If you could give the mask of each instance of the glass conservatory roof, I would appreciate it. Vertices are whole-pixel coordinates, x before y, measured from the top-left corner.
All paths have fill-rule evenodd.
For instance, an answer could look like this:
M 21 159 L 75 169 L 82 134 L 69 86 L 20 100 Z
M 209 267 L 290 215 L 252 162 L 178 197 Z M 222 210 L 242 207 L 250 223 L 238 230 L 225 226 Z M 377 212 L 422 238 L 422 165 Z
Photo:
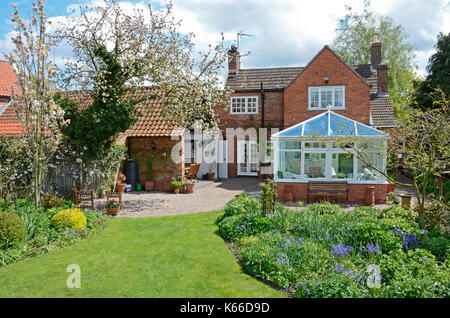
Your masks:
M 272 137 L 292 137 L 327 136 L 364 136 L 369 137 L 374 136 L 382 137 L 387 135 L 381 131 L 363 124 L 356 121 L 335 113 L 329 110 L 317 116 L 279 132 Z

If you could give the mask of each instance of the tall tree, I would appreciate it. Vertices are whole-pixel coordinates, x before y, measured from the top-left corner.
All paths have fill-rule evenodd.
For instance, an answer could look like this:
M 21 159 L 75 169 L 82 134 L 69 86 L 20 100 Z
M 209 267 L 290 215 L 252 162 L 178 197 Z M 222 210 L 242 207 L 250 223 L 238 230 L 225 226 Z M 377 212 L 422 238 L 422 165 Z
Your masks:
M 440 88 L 432 92 L 434 107 L 429 109 L 422 110 L 413 108 L 408 105 L 404 105 L 403 114 L 399 119 L 399 143 L 404 145 L 400 150 L 402 157 L 402 165 L 412 174 L 413 184 L 399 182 L 391 177 L 386 170 L 387 166 L 380 166 L 370 153 L 375 151 L 380 154 L 387 154 L 391 149 L 381 145 L 377 145 L 371 140 L 361 137 L 341 137 L 336 140 L 336 144 L 341 148 L 352 154 L 365 165 L 399 185 L 413 188 L 416 194 L 416 209 L 421 221 L 422 228 L 425 228 L 425 222 L 427 211 L 426 206 L 427 196 L 431 195 L 428 185 L 433 182 L 435 177 L 441 177 L 450 174 L 450 99 Z M 350 144 L 356 145 L 351 150 L 346 147 Z M 436 198 L 438 202 L 442 198 Z
M 389 94 L 395 110 L 398 111 L 400 107 L 405 100 L 405 96 L 412 88 L 412 84 L 415 77 L 414 71 L 418 68 L 414 61 L 415 56 L 413 52 L 413 46 L 408 43 L 408 35 L 401 25 L 397 25 L 391 17 L 377 14 L 370 10 L 370 2 L 365 0 L 363 12 L 359 13 L 355 12 L 351 7 L 346 6 L 347 13 L 339 22 L 337 30 L 337 35 L 332 44 L 332 48 L 337 52 L 346 63 L 351 64 L 366 64 L 370 63 L 370 50 L 372 39 L 374 34 L 378 34 L 382 45 L 382 61 L 389 66 L 388 81 Z
M 219 86 L 219 74 L 226 56 L 223 45 L 210 46 L 208 51 L 194 57 L 193 34 L 183 34 L 179 31 L 180 23 L 173 18 L 171 2 L 165 7 L 155 11 L 149 3 L 146 9 L 129 12 L 124 11 L 119 2 L 112 0 L 105 0 L 97 6 L 81 8 L 80 13 L 72 15 L 67 23 L 58 31 L 58 38 L 67 40 L 73 49 L 74 59 L 66 64 L 63 81 L 67 87 L 89 89 L 92 102 L 87 109 L 79 111 L 74 104 L 66 101 L 64 103 L 72 120 L 72 128 L 68 127 L 65 132 L 78 141 L 94 156 L 99 149 L 108 148 L 119 134 L 131 126 L 136 119 L 135 105 L 147 100 L 162 100 L 164 104 L 163 113 L 176 126 L 187 127 L 194 117 L 209 125 L 209 120 L 213 118 L 211 105 L 220 104 L 223 100 L 223 92 Z M 145 85 L 154 88 L 149 90 Z
M 34 197 L 36 206 L 39 207 L 44 175 L 47 169 L 49 161 L 53 156 L 62 138 L 61 129 L 66 123 L 64 119 L 64 112 L 54 101 L 55 88 L 54 81 L 57 69 L 50 61 L 49 52 L 54 43 L 48 33 L 49 22 L 44 11 L 45 0 L 37 0 L 33 5 L 31 19 L 26 22 L 20 17 L 19 12 L 13 3 L 14 12 L 12 20 L 16 34 L 12 39 L 15 46 L 11 53 L 5 55 L 14 69 L 18 79 L 17 83 L 21 91 L 13 92 L 12 99 L 12 104 L 23 126 L 23 135 L 22 139 L 26 151 L 32 162 L 32 173 Z
M 430 58 L 427 67 L 428 74 L 424 80 L 417 80 L 414 84 L 416 88 L 413 94 L 412 106 L 417 108 L 426 109 L 434 107 L 433 98 L 435 96 L 433 93 L 436 88 L 440 88 L 450 97 L 450 32 L 446 35 L 440 33 L 437 37 L 437 42 L 434 47 L 437 51 Z

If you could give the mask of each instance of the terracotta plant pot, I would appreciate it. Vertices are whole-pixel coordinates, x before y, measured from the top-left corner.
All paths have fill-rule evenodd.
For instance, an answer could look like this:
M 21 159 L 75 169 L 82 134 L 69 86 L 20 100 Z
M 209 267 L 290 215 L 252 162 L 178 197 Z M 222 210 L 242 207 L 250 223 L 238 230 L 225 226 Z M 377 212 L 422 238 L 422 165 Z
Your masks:
M 152 191 L 154 188 L 154 181 L 150 180 L 151 181 L 145 181 L 144 185 L 145 187 L 145 191 Z
M 116 191 L 120 192 L 124 192 L 126 184 L 124 183 L 116 183 Z
M 193 183 L 189 184 L 185 184 L 186 192 L 188 193 L 192 193 L 194 192 L 194 188 L 195 184 Z
M 106 212 L 110 215 L 117 215 L 120 209 L 120 207 L 116 207 L 118 208 L 106 208 Z
M 180 192 L 180 188 L 174 188 L 173 190 L 175 194 L 178 194 Z
M 214 173 L 207 173 L 207 180 L 210 181 L 214 180 Z
M 98 193 L 98 197 L 99 199 L 103 199 L 105 196 L 105 194 L 103 193 Z

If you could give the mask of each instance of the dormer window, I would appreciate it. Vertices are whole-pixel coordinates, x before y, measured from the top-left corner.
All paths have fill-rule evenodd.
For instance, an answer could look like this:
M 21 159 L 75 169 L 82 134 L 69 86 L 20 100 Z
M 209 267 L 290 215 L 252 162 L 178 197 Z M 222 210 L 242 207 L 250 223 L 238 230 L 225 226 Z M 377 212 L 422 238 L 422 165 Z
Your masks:
M 242 96 L 240 97 L 231 97 L 231 99 L 230 104 L 231 102 L 230 113 L 233 114 L 257 114 L 258 112 L 258 97 L 256 96 Z
M 308 87 L 308 109 L 315 110 L 327 109 L 330 105 L 332 109 L 345 109 L 345 86 L 317 86 L 315 87 Z

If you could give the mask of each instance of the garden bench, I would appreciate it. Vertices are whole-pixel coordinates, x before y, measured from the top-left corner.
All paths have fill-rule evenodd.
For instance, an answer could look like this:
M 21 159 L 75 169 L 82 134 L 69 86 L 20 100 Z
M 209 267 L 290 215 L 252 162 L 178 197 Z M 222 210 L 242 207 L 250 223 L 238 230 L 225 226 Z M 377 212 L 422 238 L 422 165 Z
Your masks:
M 317 197 L 320 197 L 321 200 L 329 200 L 333 199 L 337 201 L 339 197 L 343 200 L 347 201 L 348 189 L 347 182 L 328 182 L 314 181 L 310 181 L 308 187 L 308 202 L 313 202 L 317 200 Z M 316 199 L 313 198 L 316 197 Z
M 114 198 L 118 198 L 119 200 L 120 205 L 122 205 L 122 192 L 116 192 L 109 191 L 108 190 L 105 194 L 108 202 L 109 200 Z
M 90 208 L 94 211 L 94 193 L 93 189 L 85 191 L 78 191 L 76 184 L 76 182 L 73 182 L 73 186 L 75 194 L 75 203 L 80 209 Z

